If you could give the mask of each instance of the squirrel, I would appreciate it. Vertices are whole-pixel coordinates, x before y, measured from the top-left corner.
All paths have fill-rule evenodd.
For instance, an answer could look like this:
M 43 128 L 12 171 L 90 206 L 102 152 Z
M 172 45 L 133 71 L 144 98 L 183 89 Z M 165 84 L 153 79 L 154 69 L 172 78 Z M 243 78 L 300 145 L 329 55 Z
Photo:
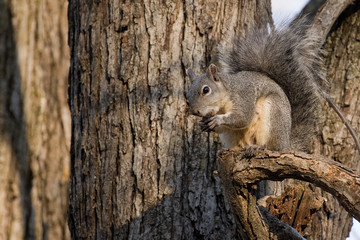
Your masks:
M 289 27 L 283 27 L 279 29 L 256 29 L 249 31 L 244 38 L 234 38 L 231 47 L 219 45 L 217 49 L 216 63 L 211 63 L 205 73 L 197 76 L 190 67 L 187 73 L 192 83 L 186 95 L 186 99 L 191 113 L 202 118 L 199 124 L 202 131 L 208 132 L 213 131 L 217 132 L 224 147 L 233 149 L 256 145 L 262 145 L 269 149 L 278 151 L 291 150 L 310 151 L 311 138 L 315 133 L 320 114 L 320 100 L 323 96 L 335 110 L 349 130 L 355 141 L 358 150 L 360 150 L 359 140 L 354 130 L 326 91 L 328 84 L 326 80 L 320 49 L 317 43 L 321 40 L 309 29 L 305 19 L 300 18 L 293 21 Z

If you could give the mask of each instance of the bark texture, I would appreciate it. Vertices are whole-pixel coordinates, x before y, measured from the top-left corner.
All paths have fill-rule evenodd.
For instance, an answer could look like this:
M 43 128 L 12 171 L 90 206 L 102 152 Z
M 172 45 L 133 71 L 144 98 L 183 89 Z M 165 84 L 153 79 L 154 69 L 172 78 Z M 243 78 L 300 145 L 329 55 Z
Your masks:
M 0 0 L 0 207 L 0 239 L 70 239 L 66 221 L 69 167 L 70 131 L 70 114 L 67 106 L 66 99 L 69 51 L 67 45 L 66 1 L 53 1 L 49 0 L 31 1 Z
M 241 33 L 244 29 L 256 25 L 266 25 L 269 20 L 269 1 L 164 1 L 160 2 L 146 1 L 95 1 L 75 0 L 69 2 L 69 43 L 71 50 L 69 101 L 72 118 L 71 165 L 69 225 L 73 239 L 221 239 L 248 238 L 242 234 L 244 229 L 255 238 L 269 237 L 268 231 L 272 231 L 269 221 L 263 221 L 258 210 L 248 213 L 244 219 L 233 218 L 226 203 L 219 178 L 213 171 L 217 168 L 215 157 L 219 146 L 213 135 L 200 132 L 197 118 L 186 115 L 184 94 L 190 84 L 185 74 L 185 69 L 191 67 L 197 72 L 202 72 L 210 61 L 211 51 L 217 42 Z M 343 72 L 348 82 L 340 84 L 340 97 L 334 98 L 339 102 L 341 98 L 351 110 L 345 112 L 352 117 L 352 123 L 357 130 L 360 122 L 356 114 L 356 101 L 359 87 L 349 86 L 353 79 L 358 79 L 358 72 L 348 70 L 358 56 L 352 48 L 358 43 L 354 20 L 345 20 L 342 26 L 347 29 L 335 35 L 334 40 L 329 40 L 327 48 L 348 57 L 339 62 L 340 56 L 329 54 L 327 66 L 335 72 Z M 310 208 L 305 210 L 311 213 L 301 228 L 308 239 L 344 239 L 350 229 L 351 220 L 343 210 L 338 211 L 337 201 L 326 194 L 321 192 L 322 197 L 329 199 L 322 206 L 321 212 Z M 322 154 L 335 154 L 335 159 L 343 163 L 344 159 L 359 162 L 351 146 L 352 140 L 343 127 L 341 132 L 332 128 L 343 126 L 334 113 L 328 109 L 324 118 L 323 138 L 317 142 L 316 152 Z M 252 190 L 242 192 L 244 208 L 249 204 L 256 205 L 256 199 Z M 242 226 L 236 237 L 235 222 Z M 313 195 L 305 200 L 310 204 Z M 322 139 L 326 144 L 322 148 Z M 249 225 L 249 221 L 258 224 Z
M 327 69 L 327 78 L 331 85 L 330 94 L 355 129 L 359 135 L 360 131 L 360 67 L 360 5 L 358 0 L 355 5 L 350 6 L 340 17 L 326 41 L 324 48 L 327 53 L 325 64 Z M 354 141 L 346 128 L 334 111 L 324 103 L 322 125 L 320 128 L 320 134 L 315 149 L 315 153 L 331 158 L 347 167 L 360 171 L 360 155 L 355 146 Z M 318 189 L 315 191 L 325 198 L 324 206 L 313 221 L 317 221 L 322 223 L 322 228 L 312 228 L 313 233 L 309 239 L 345 239 L 349 232 L 352 224 L 352 217 L 343 209 L 335 198 L 329 194 Z
M 312 183 L 333 195 L 344 208 L 353 216 L 360 221 L 360 176 L 358 172 L 347 168 L 335 161 L 328 160 L 320 156 L 309 155 L 304 153 L 279 153 L 267 151 L 258 152 L 254 158 L 248 159 L 244 157 L 242 152 L 228 151 L 224 151 L 219 157 L 221 164 L 231 164 L 231 170 L 231 179 L 235 185 L 247 187 L 253 185 L 259 181 L 264 179 L 281 180 L 288 178 L 298 179 Z
M 329 0 L 325 1 L 322 1 L 326 3 L 319 3 L 322 5 L 321 7 L 316 14 L 312 26 L 312 31 L 323 39 L 318 43 L 322 45 L 325 42 L 329 32 L 334 24 L 334 23 L 338 18 L 343 11 L 354 1 L 352 0 Z M 305 12 L 301 14 L 306 14 L 306 9 L 305 10 L 304 8 Z M 316 46 L 319 47 L 321 46 Z
M 185 110 L 186 104 L 184 94 L 190 84 L 185 74 L 185 69 L 191 67 L 198 73 L 210 62 L 210 53 L 215 43 L 253 25 L 266 25 L 270 15 L 270 1 L 121 1 L 77 1 L 69 2 L 69 17 L 71 57 L 70 82 L 70 105 L 73 123 L 71 149 L 71 175 L 69 225 L 74 239 L 233 239 L 235 228 L 234 221 L 225 202 L 219 179 L 213 172 L 216 167 L 216 155 L 217 145 L 212 135 L 201 133 L 195 117 L 189 117 Z

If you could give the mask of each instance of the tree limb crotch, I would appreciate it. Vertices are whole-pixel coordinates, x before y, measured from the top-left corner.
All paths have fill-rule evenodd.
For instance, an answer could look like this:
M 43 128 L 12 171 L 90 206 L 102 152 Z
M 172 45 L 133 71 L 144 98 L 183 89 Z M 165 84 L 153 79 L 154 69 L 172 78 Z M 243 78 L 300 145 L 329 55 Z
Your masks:
M 249 212 L 254 212 L 254 210 L 247 209 L 245 202 L 250 199 L 249 195 L 243 194 L 251 191 L 259 180 L 272 180 L 279 181 L 288 178 L 302 180 L 313 184 L 321 188 L 336 197 L 341 205 L 355 218 L 360 221 L 360 177 L 358 172 L 345 167 L 338 163 L 320 156 L 311 155 L 299 152 L 290 152 L 282 153 L 259 149 L 254 157 L 248 158 L 244 157 L 244 152 L 240 151 L 224 150 L 219 153 L 218 159 L 220 172 L 220 176 L 223 182 L 224 188 L 233 211 L 236 215 L 237 223 L 242 222 L 239 230 L 246 231 L 249 238 L 253 237 L 248 233 L 255 230 L 246 227 L 242 220 L 249 219 Z M 269 226 L 259 228 L 265 232 L 269 232 Z M 255 218 L 260 225 L 266 222 Z M 260 216 L 257 206 L 255 215 Z

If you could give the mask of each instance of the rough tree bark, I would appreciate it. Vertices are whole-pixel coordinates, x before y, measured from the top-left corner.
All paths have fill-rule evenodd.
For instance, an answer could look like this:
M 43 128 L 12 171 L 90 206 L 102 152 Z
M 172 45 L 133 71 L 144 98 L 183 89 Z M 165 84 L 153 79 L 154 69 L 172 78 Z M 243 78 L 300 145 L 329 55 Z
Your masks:
M 70 114 L 66 100 L 69 51 L 67 45 L 67 29 L 66 16 L 67 4 L 65 0 L 57 1 L 48 0 L 32 1 L 0 0 L 0 207 L 0 239 L 69 239 L 70 236 L 66 222 L 69 167 L 70 135 Z
M 280 153 L 268 151 L 258 151 L 255 157 L 248 158 L 243 152 L 225 150 L 220 154 L 218 160 L 222 163 L 219 165 L 230 164 L 233 166 L 226 166 L 231 172 L 225 174 L 232 174 L 231 179 L 234 184 L 241 185 L 245 187 L 256 184 L 259 180 L 264 179 L 283 180 L 281 179 L 292 178 L 310 182 L 333 195 L 344 208 L 356 219 L 360 221 L 360 174 L 356 171 L 346 168 L 340 163 L 325 158 L 321 156 L 311 155 L 299 152 L 293 153 Z
M 360 44 L 360 5 L 359 1 L 355 1 L 355 5 L 351 6 L 341 15 L 328 38 L 324 47 L 327 53 L 326 60 L 327 74 L 327 78 L 331 85 L 330 94 L 341 108 L 347 118 L 359 135 L 360 133 L 360 107 L 358 103 L 360 102 Z M 315 153 L 331 158 L 339 162 L 345 166 L 356 170 L 360 173 L 360 155 L 356 149 L 352 138 L 342 122 L 330 107 L 324 104 L 322 126 L 320 127 L 321 133 L 318 139 Z M 317 238 L 309 238 L 312 239 L 345 239 L 349 232 L 352 224 L 352 218 L 339 204 L 331 195 L 317 189 L 317 192 L 326 199 L 323 207 L 314 221 L 322 222 L 322 228 L 313 229 L 317 233 Z
M 217 167 L 215 157 L 219 145 L 212 134 L 200 133 L 196 119 L 185 112 L 184 93 L 190 84 L 185 76 L 185 69 L 192 66 L 199 73 L 209 64 L 212 48 L 216 43 L 255 25 L 266 25 L 270 20 L 270 1 L 163 1 L 159 3 L 148 1 L 93 1 L 75 0 L 69 2 L 69 42 L 71 49 L 70 87 L 69 91 L 72 120 L 71 163 L 69 225 L 72 237 L 78 239 L 235 239 L 235 222 L 226 203 L 219 178 L 213 172 Z M 305 210 L 315 211 L 303 227 L 305 235 L 312 239 L 321 239 L 325 230 L 330 232 L 327 239 L 340 239 L 348 233 L 350 221 L 334 217 L 334 209 L 321 210 L 327 220 L 323 223 L 318 212 L 311 208 Z M 262 237 L 261 227 L 251 226 L 254 236 Z M 305 202 L 306 205 L 315 196 L 311 195 Z M 248 203 L 255 204 L 254 199 L 248 199 Z M 331 149 L 330 145 L 325 145 L 324 149 Z M 331 207 L 332 202 L 325 207 Z
M 143 1 L 69 1 L 69 17 L 71 57 L 70 82 L 70 106 L 73 121 L 71 151 L 71 177 L 69 219 L 70 230 L 74 239 L 234 239 L 234 221 L 225 202 L 218 177 L 212 175 L 216 165 L 216 155 L 217 145 L 211 134 L 201 133 L 194 117 L 189 117 L 185 110 L 185 91 L 190 84 L 185 75 L 185 68 L 192 67 L 198 72 L 207 66 L 212 46 L 221 38 L 225 38 L 246 27 L 266 24 L 270 17 L 270 1 L 265 1 Z

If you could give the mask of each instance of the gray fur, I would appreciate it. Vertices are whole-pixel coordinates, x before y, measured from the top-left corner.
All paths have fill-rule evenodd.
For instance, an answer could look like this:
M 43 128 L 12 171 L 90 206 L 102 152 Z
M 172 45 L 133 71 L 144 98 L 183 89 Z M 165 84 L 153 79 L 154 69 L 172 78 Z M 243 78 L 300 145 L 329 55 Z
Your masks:
M 292 121 L 291 140 L 292 149 L 307 150 L 315 131 L 316 125 L 319 119 L 320 93 L 324 91 L 323 87 L 327 85 L 322 67 L 321 50 L 314 47 L 320 40 L 313 34 L 307 31 L 307 26 L 304 19 L 297 19 L 290 26 L 271 31 L 267 29 L 256 29 L 248 32 L 244 38 L 235 38 L 232 47 L 220 46 L 218 48 L 217 63 L 225 73 L 232 75 L 244 71 L 252 71 L 264 74 L 277 83 L 283 90 L 289 99 L 291 106 L 291 117 Z
M 200 121 L 200 126 L 203 131 L 217 131 L 225 146 L 231 147 L 252 145 L 260 142 L 266 142 L 267 148 L 275 150 L 284 150 L 289 148 L 308 151 L 319 119 L 320 100 L 323 96 L 340 117 L 354 138 L 358 150 L 360 153 L 360 141 L 354 129 L 327 93 L 328 83 L 325 79 L 320 46 L 321 40 L 318 35 L 309 29 L 305 17 L 300 17 L 292 22 L 290 26 L 270 31 L 269 29 L 254 29 L 246 33 L 246 37 L 234 39 L 230 47 L 223 45 L 218 46 L 214 61 L 220 67 L 220 71 L 212 63 L 206 73 L 198 76 L 189 68 L 188 73 L 193 82 L 187 95 L 188 103 L 193 114 L 204 118 Z M 269 125 L 254 125 L 252 120 L 259 118 L 269 120 Z M 212 89 L 210 94 L 202 94 L 202 89 L 205 85 Z M 261 101 L 265 97 L 268 108 L 261 108 Z M 249 134 L 255 137 L 255 141 L 249 140 Z M 248 129 L 258 129 L 255 134 Z M 262 132 L 268 133 L 272 136 L 258 134 Z M 269 113 L 271 108 L 270 118 L 265 114 Z
M 271 112 L 268 117 L 269 127 L 265 128 L 269 133 L 259 137 L 254 136 L 255 144 L 265 145 L 272 150 L 290 150 L 291 115 L 291 106 L 283 90 L 272 80 L 266 76 L 260 73 L 251 71 L 243 71 L 232 74 L 217 72 L 213 75 L 209 70 L 204 74 L 197 76 L 189 69 L 188 74 L 193 82 L 186 96 L 192 114 L 203 117 L 200 125 L 203 131 L 213 131 L 218 132 L 224 146 L 228 148 L 236 148 L 244 138 L 244 134 L 251 125 L 252 121 L 256 115 L 256 105 L 259 99 L 263 98 L 267 100 L 271 106 Z M 202 90 L 205 85 L 211 89 L 210 94 L 202 94 Z M 240 146 L 244 147 L 252 144 L 242 143 Z

